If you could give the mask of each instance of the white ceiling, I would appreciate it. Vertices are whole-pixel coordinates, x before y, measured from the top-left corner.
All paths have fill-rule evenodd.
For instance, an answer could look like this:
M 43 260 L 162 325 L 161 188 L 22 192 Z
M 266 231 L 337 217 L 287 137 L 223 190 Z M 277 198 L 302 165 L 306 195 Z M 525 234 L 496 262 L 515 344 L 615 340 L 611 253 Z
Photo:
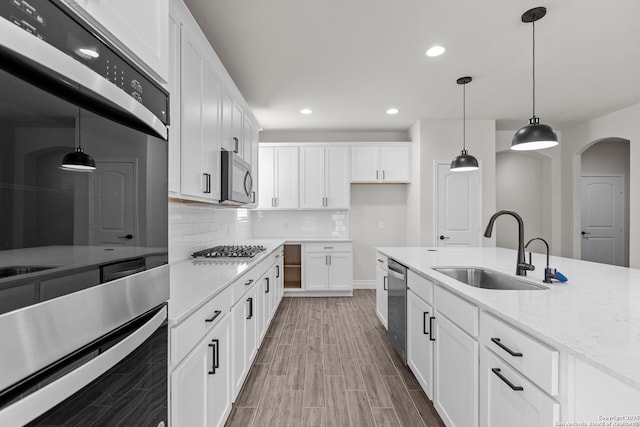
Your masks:
M 462 115 L 462 89 L 455 82 L 458 77 L 469 75 L 475 79 L 466 87 L 468 119 L 497 119 L 501 128 L 516 128 L 526 124 L 531 114 L 531 24 L 521 23 L 520 16 L 527 8 L 547 6 L 547 16 L 536 24 L 537 92 L 537 113 L 542 122 L 559 126 L 582 121 L 640 102 L 640 1 L 636 0 L 432 0 L 185 0 L 264 129 L 402 130 L 421 119 L 459 119 Z M 447 47 L 446 53 L 438 58 L 426 58 L 425 50 L 436 43 Z M 388 107 L 397 107 L 401 112 L 395 116 L 384 114 Z M 298 112 L 303 107 L 312 108 L 313 114 L 305 116 Z

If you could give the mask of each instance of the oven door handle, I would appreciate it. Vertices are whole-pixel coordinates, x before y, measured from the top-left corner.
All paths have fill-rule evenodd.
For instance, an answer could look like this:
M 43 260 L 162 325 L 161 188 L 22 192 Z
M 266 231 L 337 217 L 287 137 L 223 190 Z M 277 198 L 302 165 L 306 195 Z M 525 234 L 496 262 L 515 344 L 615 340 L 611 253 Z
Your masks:
M 163 323 L 167 318 L 167 308 L 165 306 L 141 327 L 105 352 L 66 374 L 55 381 L 21 399 L 0 411 L 0 425 L 24 425 L 46 412 L 98 378 L 132 353 L 154 333 Z
M 73 103 L 117 121 L 167 140 L 168 132 L 166 125 L 146 107 L 115 85 L 72 57 L 34 36 L 6 19 L 0 19 L 0 31 L 3 35 L 0 45 L 0 57 L 5 64 L 15 70 L 29 69 L 29 73 L 22 72 L 18 75 L 24 79 L 25 75 L 31 76 L 30 82 L 39 86 L 47 85 L 49 92 L 65 99 L 72 98 Z

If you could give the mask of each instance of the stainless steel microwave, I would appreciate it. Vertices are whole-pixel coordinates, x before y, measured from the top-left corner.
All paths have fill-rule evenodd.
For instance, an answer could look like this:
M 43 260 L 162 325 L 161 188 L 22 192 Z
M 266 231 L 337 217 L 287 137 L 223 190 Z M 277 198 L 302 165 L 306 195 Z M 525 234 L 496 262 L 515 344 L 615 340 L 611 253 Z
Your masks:
M 222 151 L 221 160 L 221 196 L 220 203 L 227 205 L 243 205 L 255 202 L 255 192 L 253 189 L 253 178 L 251 174 L 251 166 L 233 151 Z

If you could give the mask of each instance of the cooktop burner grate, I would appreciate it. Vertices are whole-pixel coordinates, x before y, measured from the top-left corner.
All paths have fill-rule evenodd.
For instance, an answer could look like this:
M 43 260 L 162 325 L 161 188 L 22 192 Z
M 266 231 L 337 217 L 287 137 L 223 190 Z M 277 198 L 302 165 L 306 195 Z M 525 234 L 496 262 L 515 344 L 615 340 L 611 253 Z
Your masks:
M 251 258 L 263 251 L 265 251 L 265 247 L 261 245 L 240 245 L 236 246 L 228 245 L 222 245 L 199 251 L 192 254 L 193 258 Z

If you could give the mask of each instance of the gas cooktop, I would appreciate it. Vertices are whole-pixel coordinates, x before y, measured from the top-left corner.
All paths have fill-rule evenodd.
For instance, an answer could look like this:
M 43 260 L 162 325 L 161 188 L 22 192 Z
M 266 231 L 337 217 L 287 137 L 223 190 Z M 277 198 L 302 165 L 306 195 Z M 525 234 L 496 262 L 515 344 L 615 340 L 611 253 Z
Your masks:
M 265 251 L 265 247 L 261 245 L 240 245 L 236 246 L 228 245 L 222 245 L 202 250 L 192 254 L 192 258 L 251 258 L 263 251 Z

